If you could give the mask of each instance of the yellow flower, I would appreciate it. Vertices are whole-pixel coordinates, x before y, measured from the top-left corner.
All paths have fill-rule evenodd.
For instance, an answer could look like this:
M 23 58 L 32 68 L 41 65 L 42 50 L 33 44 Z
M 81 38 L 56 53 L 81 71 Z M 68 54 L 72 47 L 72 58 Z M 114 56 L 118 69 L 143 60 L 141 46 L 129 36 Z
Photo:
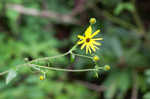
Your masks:
M 100 47 L 101 43 L 95 41 L 99 40 L 103 40 L 103 38 L 92 38 L 100 32 L 100 30 L 99 29 L 93 33 L 92 34 L 92 29 L 91 25 L 86 29 L 85 34 L 85 36 L 78 35 L 78 38 L 82 39 L 76 43 L 80 45 L 81 44 L 82 44 L 81 49 L 82 50 L 86 45 L 86 55 L 89 51 L 91 54 L 91 48 L 95 53 L 96 49 L 98 49 L 98 47 L 94 45 L 99 45 Z
M 44 80 L 44 76 L 41 75 L 40 78 L 40 80 Z

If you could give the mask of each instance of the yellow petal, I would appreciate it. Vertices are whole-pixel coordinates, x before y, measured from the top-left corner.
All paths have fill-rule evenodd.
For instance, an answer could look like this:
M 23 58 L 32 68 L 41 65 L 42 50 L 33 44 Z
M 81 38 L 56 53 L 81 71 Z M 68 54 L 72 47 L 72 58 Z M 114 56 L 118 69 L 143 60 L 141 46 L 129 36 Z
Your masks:
M 83 39 L 82 41 L 78 41 L 77 44 L 79 44 L 79 45 L 85 42 L 84 41 Z
M 91 44 L 91 49 L 95 52 L 96 51 L 94 46 L 95 45 Z
M 78 38 L 83 39 L 86 37 L 79 35 L 78 34 Z
M 101 30 L 98 30 L 92 34 L 91 37 L 91 38 L 98 34 L 100 31 Z
M 94 48 L 99 49 L 97 46 L 94 46 Z
M 86 44 L 84 43 L 81 47 L 81 51 L 85 46 Z
M 92 39 L 92 43 L 96 45 L 101 45 L 101 43 L 97 42 L 93 40 Z
M 103 40 L 103 38 L 94 38 L 96 39 L 92 39 L 95 40 Z
M 86 35 L 87 37 L 91 35 L 92 31 L 92 29 L 91 25 L 86 29 L 85 33 L 85 37 Z
M 89 49 L 90 54 L 91 54 L 91 50 L 89 46 L 88 50 Z

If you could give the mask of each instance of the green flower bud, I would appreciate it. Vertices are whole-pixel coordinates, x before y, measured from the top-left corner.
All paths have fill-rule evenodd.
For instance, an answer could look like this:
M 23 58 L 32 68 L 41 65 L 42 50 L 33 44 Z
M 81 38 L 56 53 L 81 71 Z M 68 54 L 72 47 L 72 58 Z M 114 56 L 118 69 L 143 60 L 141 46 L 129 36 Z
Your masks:
M 44 80 L 44 76 L 42 74 L 40 77 L 40 80 Z
M 89 22 L 91 23 L 89 24 L 95 24 L 96 23 L 96 19 L 94 18 L 90 18 Z
M 105 71 L 107 71 L 111 69 L 109 65 L 105 65 L 104 68 Z
M 95 62 L 99 61 L 99 57 L 98 56 L 94 56 L 93 59 Z

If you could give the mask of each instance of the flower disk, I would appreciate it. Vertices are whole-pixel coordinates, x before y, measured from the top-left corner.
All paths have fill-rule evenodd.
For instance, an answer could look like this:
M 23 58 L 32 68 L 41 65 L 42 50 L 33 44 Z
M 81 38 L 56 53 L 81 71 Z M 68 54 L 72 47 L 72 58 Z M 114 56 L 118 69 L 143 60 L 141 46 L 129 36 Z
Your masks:
M 92 50 L 91 52 L 91 48 L 95 53 L 96 49 L 97 49 L 99 48 L 95 45 L 99 45 L 100 47 L 101 43 L 95 41 L 99 40 L 103 40 L 103 38 L 92 38 L 100 32 L 100 30 L 99 29 L 93 33 L 92 34 L 92 29 L 91 25 L 86 29 L 85 34 L 85 36 L 78 35 L 78 38 L 82 39 L 76 43 L 80 44 L 78 45 L 82 44 L 81 49 L 82 50 L 85 46 L 86 48 L 86 55 L 89 51 L 91 55 Z

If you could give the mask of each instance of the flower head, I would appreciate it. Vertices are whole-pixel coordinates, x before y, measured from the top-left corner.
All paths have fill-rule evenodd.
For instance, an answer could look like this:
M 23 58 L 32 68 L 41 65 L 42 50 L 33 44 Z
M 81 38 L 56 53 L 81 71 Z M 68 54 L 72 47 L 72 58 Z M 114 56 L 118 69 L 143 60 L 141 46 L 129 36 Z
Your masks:
M 40 78 L 40 80 L 44 80 L 44 76 L 41 75 Z
M 99 61 L 99 57 L 98 56 L 94 56 L 93 59 L 95 62 Z
M 78 41 L 79 46 L 81 44 L 82 44 L 81 49 L 82 50 L 85 46 L 86 48 L 86 55 L 89 51 L 91 54 L 91 48 L 95 53 L 96 49 L 97 49 L 99 48 L 95 45 L 99 45 L 100 47 L 101 43 L 95 41 L 99 40 L 103 40 L 103 38 L 92 38 L 100 32 L 99 28 L 98 30 L 97 30 L 93 33 L 92 34 L 92 29 L 91 24 L 86 30 L 84 34 L 86 34 L 84 36 L 80 35 L 78 35 L 78 38 L 80 38 L 80 41 Z
M 95 24 L 96 23 L 96 19 L 94 18 L 90 18 L 89 22 L 91 23 L 89 24 Z
M 110 71 L 110 66 L 109 65 L 105 65 L 104 68 L 104 70 L 108 71 L 109 69 Z

